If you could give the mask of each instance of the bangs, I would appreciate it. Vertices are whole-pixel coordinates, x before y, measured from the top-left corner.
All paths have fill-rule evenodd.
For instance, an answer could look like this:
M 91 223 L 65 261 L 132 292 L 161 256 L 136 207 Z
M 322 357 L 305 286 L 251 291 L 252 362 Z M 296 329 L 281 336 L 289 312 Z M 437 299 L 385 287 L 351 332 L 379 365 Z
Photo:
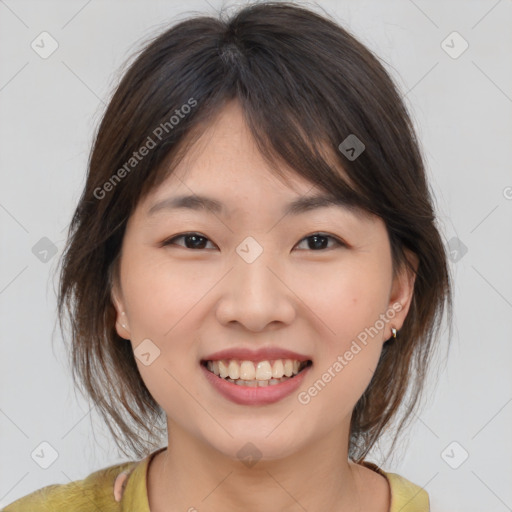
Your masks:
M 160 186 L 169 177 L 188 154 L 192 154 L 206 131 L 214 123 L 229 101 L 239 101 L 248 127 L 258 150 L 278 179 L 290 188 L 294 188 L 294 183 L 289 179 L 290 175 L 296 174 L 311 183 L 311 188 L 316 187 L 324 191 L 326 195 L 343 203 L 344 207 L 359 215 L 368 216 L 372 214 L 371 200 L 348 176 L 342 164 L 343 157 L 331 140 L 332 136 L 327 131 L 327 127 L 318 123 L 310 131 L 306 125 L 308 118 L 298 108 L 279 112 L 255 107 L 246 96 L 212 101 L 210 105 L 203 105 L 195 120 L 194 124 L 178 143 L 170 150 L 152 176 L 145 183 L 140 196 L 144 196 Z M 309 137 L 308 132 L 317 134 Z

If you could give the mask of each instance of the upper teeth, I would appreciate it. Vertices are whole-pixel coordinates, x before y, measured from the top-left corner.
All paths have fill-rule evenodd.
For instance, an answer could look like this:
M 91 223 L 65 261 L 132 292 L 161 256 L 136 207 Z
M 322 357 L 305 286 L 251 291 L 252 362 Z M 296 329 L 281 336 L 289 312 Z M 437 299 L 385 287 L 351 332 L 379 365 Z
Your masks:
M 296 360 L 286 359 L 284 360 L 279 359 L 272 361 L 265 360 L 254 363 L 251 361 L 225 360 L 207 361 L 207 369 L 223 378 L 250 380 L 261 380 L 278 379 L 284 376 L 289 377 L 298 373 L 302 363 Z

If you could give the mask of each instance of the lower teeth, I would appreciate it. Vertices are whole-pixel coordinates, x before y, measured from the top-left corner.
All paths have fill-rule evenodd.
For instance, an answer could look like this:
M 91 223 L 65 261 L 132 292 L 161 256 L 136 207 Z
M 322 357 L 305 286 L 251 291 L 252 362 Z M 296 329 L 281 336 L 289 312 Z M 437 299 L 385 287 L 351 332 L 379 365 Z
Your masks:
M 253 380 L 247 381 L 240 379 L 234 380 L 230 378 L 225 378 L 226 381 L 233 383 L 237 385 L 249 387 L 265 387 L 269 385 L 275 385 L 285 381 L 293 377 L 283 377 L 279 379 L 261 380 Z

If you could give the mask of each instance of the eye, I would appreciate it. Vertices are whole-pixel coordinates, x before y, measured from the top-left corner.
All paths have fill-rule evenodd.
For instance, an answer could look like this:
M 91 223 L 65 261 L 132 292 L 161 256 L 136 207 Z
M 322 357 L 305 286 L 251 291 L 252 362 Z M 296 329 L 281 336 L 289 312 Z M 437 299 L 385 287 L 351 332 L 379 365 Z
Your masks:
M 179 245 L 184 246 L 181 244 L 173 243 L 177 240 L 183 239 L 185 242 L 184 247 L 188 249 L 205 249 L 205 242 L 210 241 L 205 237 L 198 233 L 193 232 L 191 233 L 187 233 L 170 238 L 163 242 L 161 246 L 175 245 Z
M 175 236 L 163 242 L 161 246 L 179 245 L 187 249 L 198 250 L 207 248 L 205 246 L 209 242 L 214 245 L 207 237 L 195 232 L 190 232 Z M 307 249 L 316 251 L 321 250 L 325 250 L 329 240 L 339 247 L 342 246 L 346 247 L 345 243 L 333 236 L 320 233 L 315 233 L 302 239 L 296 247 L 305 241 L 309 242 Z M 179 244 L 175 242 L 178 240 L 184 240 L 184 244 Z
M 305 241 L 311 242 L 307 244 L 309 249 L 316 251 L 326 249 L 326 241 L 330 240 L 337 244 L 334 246 L 347 246 L 342 241 L 333 236 L 320 233 L 315 233 L 302 239 L 297 246 L 298 247 L 301 243 Z

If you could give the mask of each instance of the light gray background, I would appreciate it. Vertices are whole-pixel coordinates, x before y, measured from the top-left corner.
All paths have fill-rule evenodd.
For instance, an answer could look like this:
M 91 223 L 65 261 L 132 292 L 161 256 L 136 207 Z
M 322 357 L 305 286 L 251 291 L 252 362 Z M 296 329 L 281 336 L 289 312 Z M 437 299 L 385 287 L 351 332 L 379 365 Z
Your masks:
M 512 511 L 512 376 L 512 272 L 510 267 L 512 242 L 512 74 L 510 55 L 512 47 L 512 1 L 335 1 L 319 0 L 319 5 L 348 28 L 383 59 L 400 86 L 417 125 L 437 201 L 439 220 L 446 243 L 456 236 L 468 250 L 450 263 L 455 281 L 455 330 L 449 357 L 429 384 L 429 399 L 392 461 L 383 466 L 425 487 L 431 496 L 432 511 Z M 53 277 L 57 254 L 44 263 L 31 250 L 45 236 L 62 252 L 66 228 L 83 186 L 92 135 L 119 74 L 119 67 L 142 41 L 195 10 L 213 14 L 221 2 L 198 0 L 186 4 L 168 1 L 0 1 L 0 162 L 2 175 L 0 194 L 1 257 L 0 290 L 1 325 L 0 414 L 0 507 L 42 486 L 81 479 L 94 470 L 125 460 L 119 457 L 104 427 L 90 428 L 97 420 L 86 402 L 73 392 L 58 329 L 53 352 L 52 339 L 56 315 Z M 30 46 L 43 30 L 49 32 L 59 45 L 53 54 L 44 60 Z M 42 469 L 30 456 L 46 440 L 58 453 L 58 459 L 47 469 Z M 455 30 L 470 44 L 462 55 L 452 59 L 441 44 Z M 444 42 L 457 54 L 464 43 L 453 35 Z M 469 456 L 456 470 L 451 467 L 461 463 L 465 449 Z

